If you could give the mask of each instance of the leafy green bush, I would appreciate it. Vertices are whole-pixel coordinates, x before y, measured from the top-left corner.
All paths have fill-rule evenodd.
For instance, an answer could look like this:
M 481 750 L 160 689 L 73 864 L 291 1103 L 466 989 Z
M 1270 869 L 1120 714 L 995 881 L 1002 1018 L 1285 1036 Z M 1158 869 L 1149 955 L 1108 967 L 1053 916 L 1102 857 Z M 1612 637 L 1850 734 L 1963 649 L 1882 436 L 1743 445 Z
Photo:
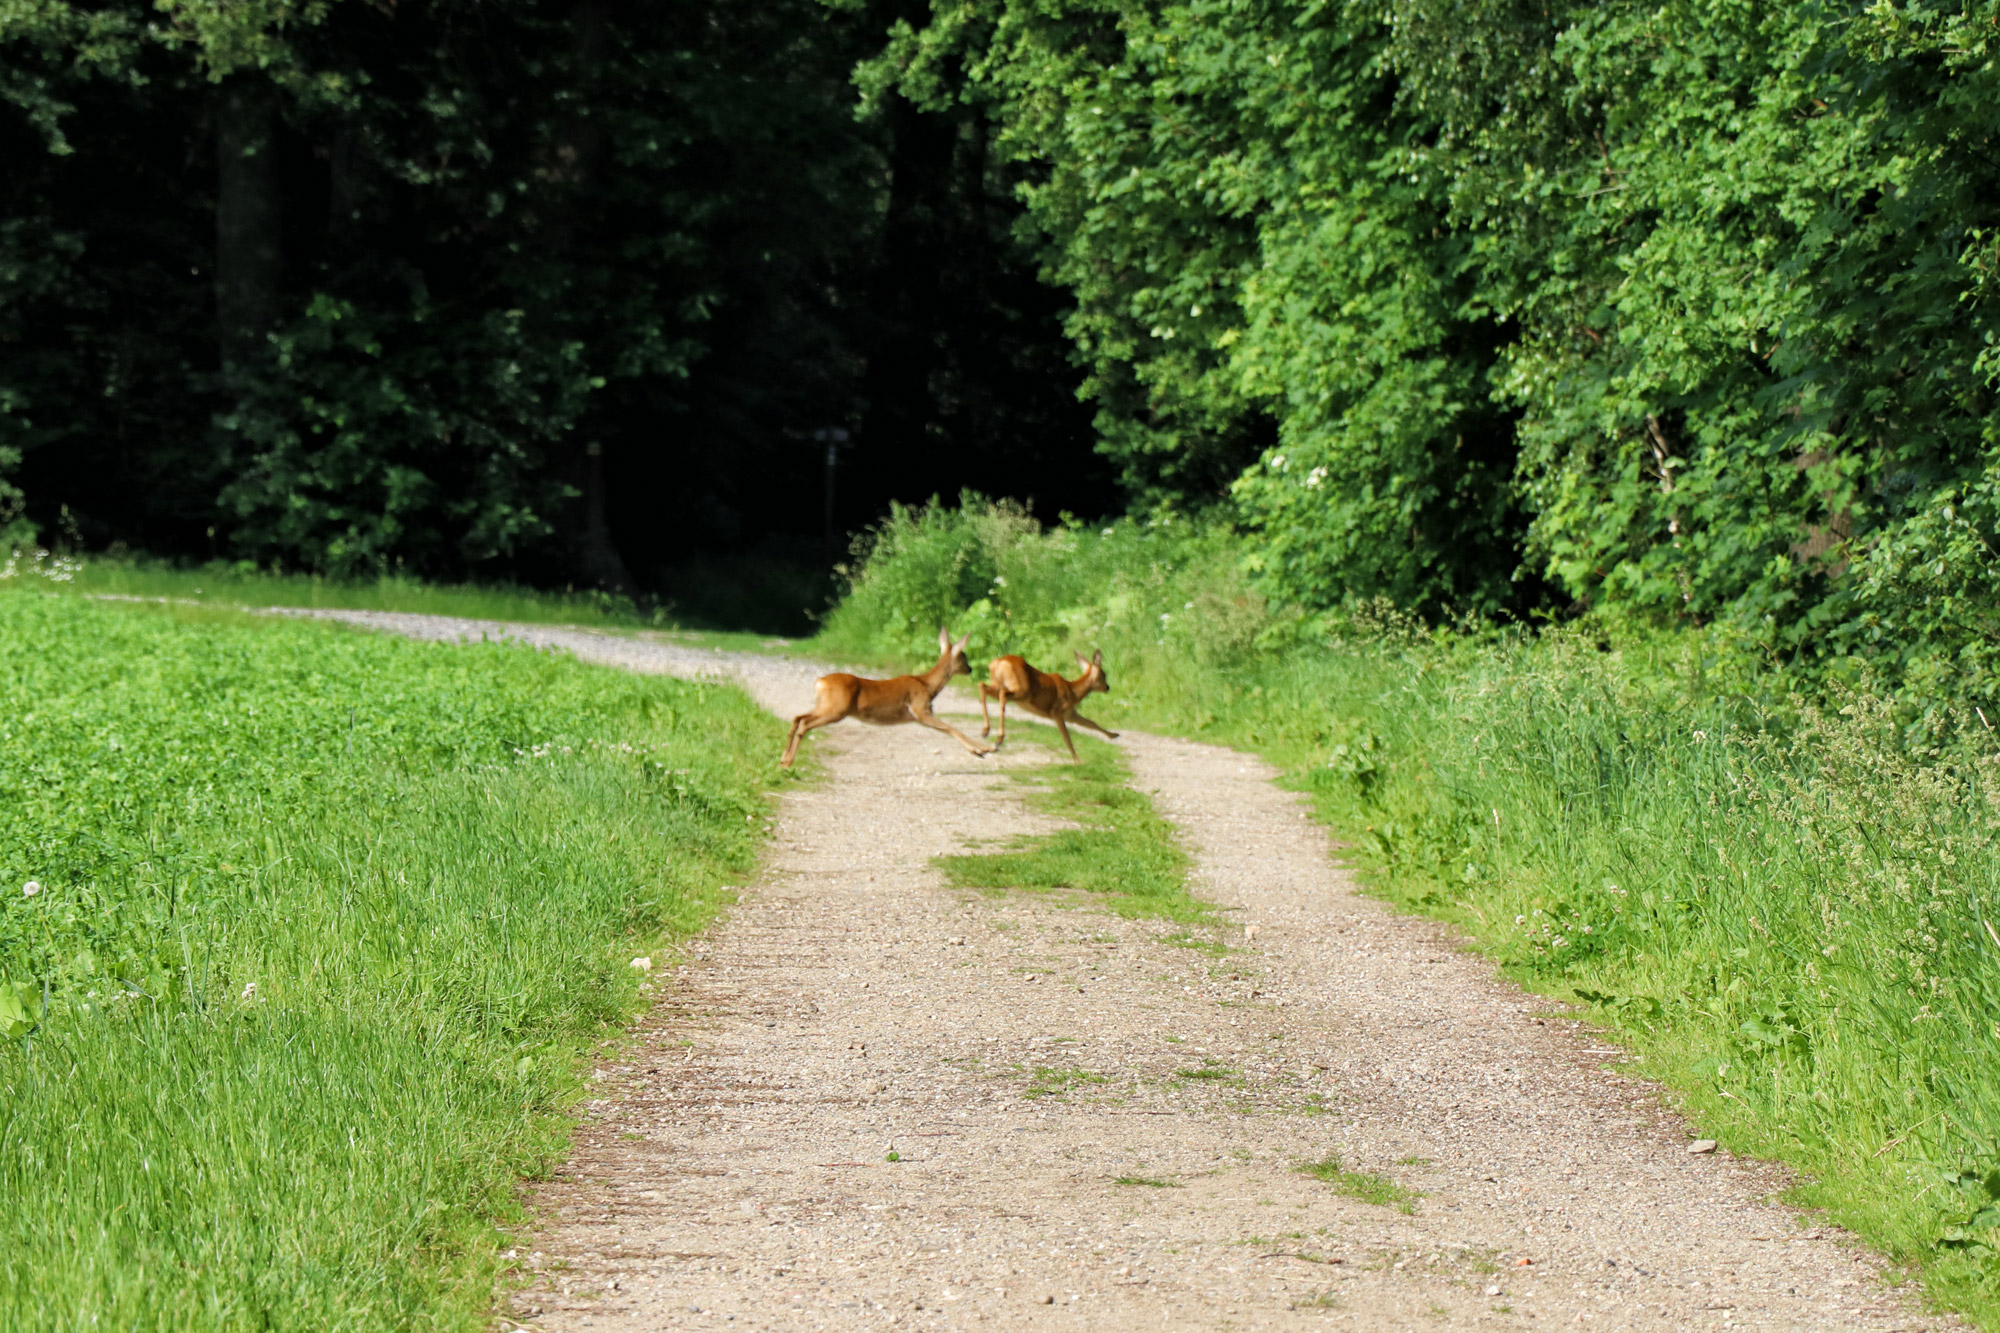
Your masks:
M 889 516 L 859 542 L 847 594 L 828 615 L 819 640 L 830 650 L 877 662 L 934 657 L 937 627 L 946 623 L 955 634 L 971 633 L 973 659 L 1018 652 L 1044 667 L 1069 665 L 1069 653 L 1116 646 L 1148 647 L 1171 641 L 1201 663 L 1240 657 L 1268 625 L 1264 604 L 1239 571 L 1239 548 L 1224 529 L 1162 513 L 1149 520 L 1122 520 L 1090 528 L 1067 524 L 1046 530 L 1017 505 L 966 494 L 957 508 L 893 506 Z M 1182 590 L 1188 594 L 1177 611 L 1162 611 Z
M 1382 595 L 1429 613 L 1592 605 L 1679 627 L 1727 620 L 1777 653 L 1878 656 L 1884 669 L 1938 663 L 1929 679 L 1988 696 L 2000 515 L 1991 503 L 1999 225 L 1994 4 L 1716 4 L 1701 0 L 1399 0 L 1394 6 L 1313 0 L 1169 0 L 1142 6 L 1099 0 L 932 0 L 927 24 L 897 31 L 869 78 L 914 98 L 976 100 L 1001 128 L 1000 145 L 1036 171 L 1025 194 L 1052 276 L 1076 297 L 1068 324 L 1108 452 L 1143 499 L 1201 503 L 1231 493 L 1274 593 L 1319 610 Z
M 733 690 L 601 671 L 512 647 L 422 645 L 323 626 L 15 593 L 0 596 L 0 1129 L 0 1245 L 7 1253 L 0 1326 L 29 1328 L 484 1328 L 497 1261 L 493 1220 L 512 1216 L 517 1182 L 559 1153 L 581 1052 L 630 1010 L 643 976 L 630 961 L 705 920 L 726 879 L 749 868 L 764 821 L 758 791 L 776 727 Z
M 989 524 L 978 507 L 897 517 L 995 569 L 1059 565 L 1060 580 L 1012 582 L 983 594 L 994 624 L 991 652 L 1020 648 L 1047 667 L 1059 648 L 1103 645 L 1114 690 L 1093 709 L 1108 726 L 1141 725 L 1260 751 L 1279 763 L 1353 849 L 1371 887 L 1401 906 L 1457 921 L 1527 986 L 1585 1004 L 1642 1052 L 1645 1069 L 1679 1091 L 1692 1112 L 1738 1148 L 1795 1162 L 1817 1180 L 1800 1195 L 1923 1270 L 1939 1298 L 1996 1319 L 2000 1312 L 2000 1108 L 2000 790 L 2000 754 L 1976 709 L 1821 680 L 1809 694 L 1750 645 L 1721 631 L 1648 633 L 1596 619 L 1532 636 L 1471 623 L 1449 633 L 1374 605 L 1312 619 L 1267 606 L 1239 572 L 1245 549 L 1219 530 L 1134 522 L 1096 531 Z M 951 616 L 968 596 L 885 540 L 855 578 L 855 602 L 875 598 L 869 621 L 838 608 L 828 626 L 858 642 L 899 603 Z

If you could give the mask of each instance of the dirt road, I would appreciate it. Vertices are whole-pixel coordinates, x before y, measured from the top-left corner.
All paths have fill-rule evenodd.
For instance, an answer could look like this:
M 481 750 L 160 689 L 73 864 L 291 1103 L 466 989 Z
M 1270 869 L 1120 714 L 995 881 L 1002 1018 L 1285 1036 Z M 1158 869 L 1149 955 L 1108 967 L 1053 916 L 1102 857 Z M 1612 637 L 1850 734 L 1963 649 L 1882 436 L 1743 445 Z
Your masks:
M 1124 921 L 1069 901 L 946 890 L 930 857 L 1040 827 L 999 770 L 1049 761 L 1039 746 L 980 761 L 936 733 L 841 725 L 817 741 L 830 780 L 786 795 L 767 869 L 663 986 L 626 1063 L 606 1069 L 570 1162 L 537 1196 L 546 1228 L 527 1260 L 540 1275 L 511 1308 L 512 1321 L 545 1330 L 946 1328 L 986 1323 L 1084 1329 L 1517 1327 L 1859 1329 L 1958 1328 L 1880 1286 L 1877 1261 L 1835 1233 L 1764 1202 L 1783 1180 L 1771 1167 L 1688 1150 L 1692 1133 L 1586 1029 L 1507 985 L 1433 923 L 1393 915 L 1355 892 L 1321 831 L 1260 761 L 1213 747 L 1127 734 L 1120 743 L 1197 860 L 1198 892 L 1224 909 L 1228 954 L 1187 947 L 1162 923 Z M 812 668 L 567 631 L 523 629 L 526 639 L 638 670 L 733 673 L 780 713 L 808 703 Z M 344 618 L 433 637 L 463 633 L 448 621 L 358 615 Z M 1298 1167 L 1328 1160 L 1378 1181 L 1319 1179 Z

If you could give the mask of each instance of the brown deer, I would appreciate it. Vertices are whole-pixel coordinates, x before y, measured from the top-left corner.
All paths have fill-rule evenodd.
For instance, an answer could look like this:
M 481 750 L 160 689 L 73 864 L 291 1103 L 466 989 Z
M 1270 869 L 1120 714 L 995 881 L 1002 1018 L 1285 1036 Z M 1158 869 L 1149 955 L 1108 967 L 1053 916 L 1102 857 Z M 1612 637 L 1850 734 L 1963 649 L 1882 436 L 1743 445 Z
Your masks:
M 810 731 L 851 717 L 880 726 L 914 721 L 952 736 L 979 758 L 998 748 L 975 740 L 932 714 L 931 704 L 953 676 L 971 674 L 964 650 L 970 635 L 954 643 L 943 626 L 939 634 L 940 657 L 927 672 L 878 681 L 840 672 L 822 676 L 816 681 L 814 709 L 795 717 L 780 766 L 791 767 L 801 738 Z
M 1054 721 L 1074 761 L 1080 762 L 1067 726 L 1070 721 L 1114 740 L 1118 735 L 1075 711 L 1090 693 L 1110 691 L 1099 649 L 1087 660 L 1080 654 L 1073 654 L 1084 673 L 1074 681 L 1034 669 L 1020 656 L 1003 656 L 990 662 L 989 681 L 979 685 L 985 736 L 992 728 L 987 708 L 989 696 L 1000 700 L 1000 724 L 999 743 L 1004 743 L 1006 732 L 1006 711 L 1010 698 L 1030 712 Z

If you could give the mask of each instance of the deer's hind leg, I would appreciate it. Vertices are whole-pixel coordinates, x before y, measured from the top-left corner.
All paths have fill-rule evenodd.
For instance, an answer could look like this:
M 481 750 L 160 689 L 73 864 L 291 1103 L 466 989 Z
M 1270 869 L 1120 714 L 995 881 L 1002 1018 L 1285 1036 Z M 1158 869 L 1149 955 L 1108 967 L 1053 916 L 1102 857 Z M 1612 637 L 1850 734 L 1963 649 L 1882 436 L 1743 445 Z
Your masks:
M 787 744 L 780 762 L 781 767 L 793 767 L 796 751 L 804 735 L 811 730 L 830 725 L 842 719 L 844 714 L 813 711 L 795 716 Z
M 978 758 L 997 750 L 997 745 L 975 740 L 936 716 L 927 708 L 913 704 L 910 711 L 913 720 L 933 729 L 945 732 L 957 740 Z
M 991 719 L 988 710 L 988 699 L 990 694 L 996 692 L 995 687 L 988 682 L 981 682 L 978 687 L 981 706 L 983 726 L 981 736 L 991 734 Z M 1004 741 L 1004 705 L 1005 695 L 1001 692 L 1002 706 L 1002 738 Z

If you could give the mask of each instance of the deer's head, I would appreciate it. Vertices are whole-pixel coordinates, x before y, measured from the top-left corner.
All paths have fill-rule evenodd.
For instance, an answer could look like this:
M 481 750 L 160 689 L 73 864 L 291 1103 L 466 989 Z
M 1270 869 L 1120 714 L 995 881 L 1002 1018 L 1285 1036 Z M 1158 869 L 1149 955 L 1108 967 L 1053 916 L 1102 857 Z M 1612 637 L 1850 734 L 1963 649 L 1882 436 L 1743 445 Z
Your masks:
M 949 663 L 947 677 L 971 674 L 971 668 L 964 650 L 970 638 L 970 633 L 954 642 L 947 628 L 941 625 L 939 635 L 940 661 Z
M 1072 653 L 1084 673 L 1083 694 L 1087 695 L 1094 692 L 1111 692 L 1103 666 L 1101 649 L 1094 651 L 1090 658 L 1086 659 L 1079 653 Z

